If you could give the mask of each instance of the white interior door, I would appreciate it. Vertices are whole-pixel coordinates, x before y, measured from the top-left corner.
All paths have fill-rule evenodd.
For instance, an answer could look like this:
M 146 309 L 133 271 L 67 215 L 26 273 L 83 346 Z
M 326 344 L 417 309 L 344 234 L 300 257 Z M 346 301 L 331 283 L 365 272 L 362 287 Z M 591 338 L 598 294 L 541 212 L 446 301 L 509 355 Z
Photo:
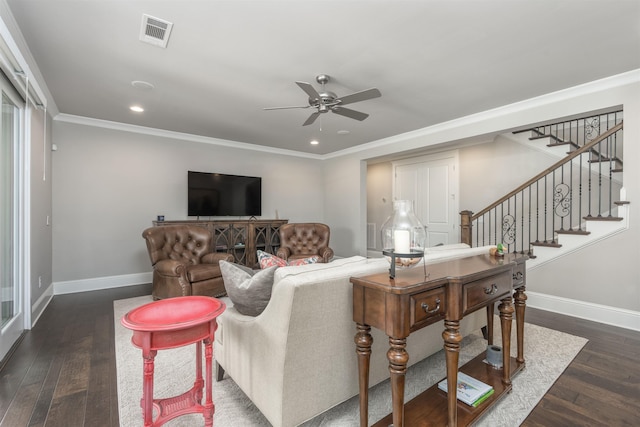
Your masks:
M 394 175 L 394 200 L 412 200 L 414 204 L 414 210 L 419 219 L 426 227 L 427 241 L 426 246 L 430 247 L 442 244 L 449 244 L 459 242 L 458 175 L 458 154 L 456 150 L 450 152 L 404 160 L 393 163 Z

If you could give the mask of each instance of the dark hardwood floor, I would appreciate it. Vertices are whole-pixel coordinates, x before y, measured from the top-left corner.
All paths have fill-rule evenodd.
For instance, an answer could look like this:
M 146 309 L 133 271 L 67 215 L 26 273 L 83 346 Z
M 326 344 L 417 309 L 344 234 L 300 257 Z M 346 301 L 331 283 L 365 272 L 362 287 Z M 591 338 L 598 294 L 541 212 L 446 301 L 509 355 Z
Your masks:
M 28 332 L 0 372 L 0 427 L 38 426 L 85 427 L 119 426 L 114 344 L 113 301 L 151 293 L 148 284 L 108 290 L 56 296 L 32 330 Z M 522 426 L 640 426 L 640 333 L 628 330 L 529 308 L 525 314 L 528 322 L 588 338 L 588 343 L 524 422 Z

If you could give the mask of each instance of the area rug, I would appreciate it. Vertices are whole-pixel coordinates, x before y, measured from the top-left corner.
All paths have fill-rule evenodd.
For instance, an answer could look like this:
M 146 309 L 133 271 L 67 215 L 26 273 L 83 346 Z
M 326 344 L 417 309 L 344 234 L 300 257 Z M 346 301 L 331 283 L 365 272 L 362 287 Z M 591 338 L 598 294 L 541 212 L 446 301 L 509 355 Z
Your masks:
M 525 323 L 525 350 L 526 368 L 513 379 L 513 391 L 508 394 L 475 425 L 486 427 L 511 427 L 520 425 L 531 411 L 586 343 L 587 339 Z M 131 332 L 119 324 L 121 317 L 131 309 L 151 301 L 150 296 L 114 301 L 115 336 L 120 426 L 125 427 L 143 426 L 143 421 L 139 404 L 142 393 L 142 364 L 141 351 L 130 344 Z M 230 378 L 226 377 L 223 381 L 213 383 L 213 398 L 215 406 L 214 425 L 218 427 L 254 426 L 271 426 L 267 420 Z M 179 394 L 192 387 L 195 368 L 194 345 L 176 349 L 160 351 L 156 357 L 154 397 L 160 398 Z M 444 377 L 445 368 L 444 351 L 439 352 L 409 368 L 406 377 L 405 400 L 409 400 Z M 303 427 L 359 427 L 359 404 L 356 396 L 304 423 Z M 391 399 L 389 379 L 370 389 L 369 419 L 372 424 L 391 412 Z M 461 365 L 483 352 L 487 344 L 478 330 L 463 339 L 460 356 Z M 176 427 L 187 427 L 203 425 L 203 419 L 201 415 L 192 414 L 175 419 L 165 425 Z M 500 322 L 496 320 L 494 336 L 500 337 Z M 515 343 L 515 323 L 513 329 Z M 515 357 L 515 347 L 511 353 Z

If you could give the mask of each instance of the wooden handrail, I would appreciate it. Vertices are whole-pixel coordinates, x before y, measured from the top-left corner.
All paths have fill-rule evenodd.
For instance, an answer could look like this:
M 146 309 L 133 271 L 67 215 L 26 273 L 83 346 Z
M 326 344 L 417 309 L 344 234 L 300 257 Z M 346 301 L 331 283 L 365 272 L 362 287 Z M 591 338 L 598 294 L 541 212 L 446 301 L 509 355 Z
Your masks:
M 594 146 L 609 137 L 623 128 L 623 121 L 617 125 L 601 135 L 597 138 L 575 151 L 546 169 L 498 200 L 493 203 L 481 211 L 475 214 L 471 217 L 471 221 L 475 220 L 510 198 L 520 192 L 551 172 L 563 165 L 571 161 L 576 157 L 591 149 Z

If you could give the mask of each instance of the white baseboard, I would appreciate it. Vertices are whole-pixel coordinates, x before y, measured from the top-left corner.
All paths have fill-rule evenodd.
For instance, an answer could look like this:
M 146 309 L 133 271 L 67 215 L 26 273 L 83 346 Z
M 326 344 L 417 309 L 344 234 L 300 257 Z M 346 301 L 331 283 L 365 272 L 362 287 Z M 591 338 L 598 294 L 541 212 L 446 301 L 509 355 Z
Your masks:
M 571 299 L 527 291 L 527 306 L 579 318 L 633 330 L 640 331 L 640 312 Z
M 54 293 L 54 287 L 55 286 L 51 285 L 46 288 L 44 292 L 32 306 L 31 309 L 31 328 L 33 328 L 48 305 L 51 301 L 53 297 Z
M 141 273 L 113 276 L 86 279 L 60 282 L 54 282 L 54 295 L 59 295 L 80 292 L 99 290 L 113 288 L 150 283 L 152 282 L 152 272 Z

